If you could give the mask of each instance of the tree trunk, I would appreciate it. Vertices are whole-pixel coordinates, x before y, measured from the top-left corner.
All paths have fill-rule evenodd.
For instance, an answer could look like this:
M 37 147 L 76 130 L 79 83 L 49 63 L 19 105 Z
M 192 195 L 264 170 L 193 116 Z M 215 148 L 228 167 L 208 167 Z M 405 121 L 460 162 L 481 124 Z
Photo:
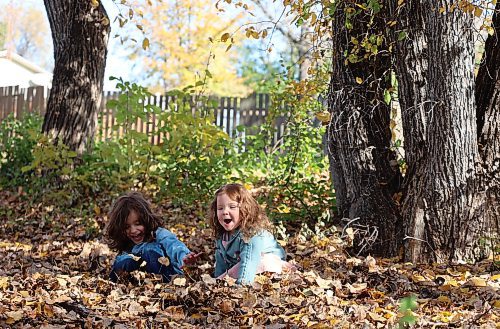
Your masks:
M 479 150 L 482 161 L 482 185 L 486 192 L 486 208 L 485 212 L 488 231 L 484 233 L 492 239 L 498 239 L 498 235 L 500 231 L 500 129 L 500 24 L 500 2 L 496 2 L 496 12 L 493 16 L 492 24 L 495 34 L 488 36 L 483 57 L 476 80 L 476 87 L 475 92 L 477 108 L 477 119 Z
M 429 65 L 427 37 L 424 32 L 426 27 L 425 16 L 425 11 L 413 1 L 409 1 L 402 6 L 398 6 L 398 10 L 392 8 L 393 12 L 400 14 L 394 18 L 398 23 L 395 29 L 396 33 L 393 37 L 396 47 L 396 70 L 398 82 L 398 93 L 401 110 L 402 125 L 407 128 L 403 130 L 405 157 L 407 168 L 403 188 L 403 194 L 408 195 L 415 193 L 422 183 L 415 178 L 425 175 L 425 166 L 421 165 L 425 162 L 425 142 L 427 126 L 427 113 L 425 108 L 427 96 L 427 88 L 428 78 L 426 69 Z M 420 217 L 404 215 L 406 211 L 413 212 L 415 199 L 407 198 L 403 203 L 402 212 L 407 233 L 413 238 L 407 241 L 406 252 L 412 254 L 423 253 L 421 241 L 425 238 L 424 233 L 424 227 Z M 390 3 L 394 6 L 395 2 Z
M 101 102 L 104 74 L 107 52 L 107 44 L 110 31 L 109 19 L 105 10 L 101 3 L 96 7 L 91 6 L 91 1 L 65 0 L 44 0 L 45 5 L 52 32 L 55 62 L 52 87 L 48 101 L 42 131 L 56 142 L 60 141 L 81 154 L 90 146 L 96 130 L 98 110 Z
M 376 14 L 370 27 L 367 23 L 372 20 L 370 10 L 362 10 L 355 16 L 348 14 L 360 10 L 357 6 L 342 1 L 337 3 L 333 23 L 333 70 L 329 90 L 329 108 L 331 119 L 328 129 L 327 136 L 331 173 L 336 194 L 338 211 L 341 216 L 348 219 L 356 229 L 356 248 L 358 252 L 392 256 L 397 254 L 402 241 L 401 228 L 397 207 L 392 198 L 394 192 L 398 190 L 400 173 L 389 166 L 395 155 L 390 149 L 391 132 L 389 128 L 390 108 L 383 100 L 384 89 L 390 88 L 388 77 L 391 71 L 391 61 L 388 53 L 386 40 L 376 38 L 371 40 L 372 47 L 360 47 L 365 35 L 379 35 L 379 31 L 383 31 L 385 23 L 380 13 Z M 351 24 L 353 28 L 345 28 Z M 357 39 L 353 43 L 351 37 Z
M 406 227 L 405 259 L 415 262 L 426 262 L 473 261 L 485 256 L 480 246 L 484 225 L 484 198 L 475 169 L 480 160 L 478 151 L 474 91 L 474 48 L 472 15 L 456 9 L 450 9 L 454 1 L 444 0 L 406 1 L 400 13 L 408 37 L 404 44 L 399 46 L 397 55 L 399 86 L 405 141 L 405 151 L 408 170 L 405 179 L 402 213 Z

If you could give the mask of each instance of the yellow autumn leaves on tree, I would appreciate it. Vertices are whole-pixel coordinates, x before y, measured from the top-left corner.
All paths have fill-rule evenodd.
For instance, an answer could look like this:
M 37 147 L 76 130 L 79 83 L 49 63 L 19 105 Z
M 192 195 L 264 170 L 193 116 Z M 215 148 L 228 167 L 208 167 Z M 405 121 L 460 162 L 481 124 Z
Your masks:
M 144 15 L 139 24 L 143 27 L 148 39 L 147 49 L 143 56 L 132 55 L 132 59 L 140 59 L 145 72 L 149 75 L 152 82 L 151 90 L 161 92 L 166 90 L 177 89 L 205 81 L 207 92 L 211 94 L 241 96 L 247 95 L 250 91 L 243 83 L 243 79 L 237 76 L 236 63 L 236 52 L 227 52 L 227 46 L 224 42 L 231 38 L 227 31 L 236 30 L 238 25 L 238 17 L 228 17 L 228 15 L 219 15 L 211 0 L 188 0 L 186 1 L 157 1 L 150 4 L 140 0 L 134 8 L 142 8 Z M 239 41 L 231 40 L 233 44 Z

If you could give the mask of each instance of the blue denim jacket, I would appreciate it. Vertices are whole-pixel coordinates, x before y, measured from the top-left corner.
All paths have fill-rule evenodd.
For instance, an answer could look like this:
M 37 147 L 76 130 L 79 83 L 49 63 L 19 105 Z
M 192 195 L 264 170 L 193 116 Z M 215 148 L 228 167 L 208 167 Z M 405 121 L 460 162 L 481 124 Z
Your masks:
M 222 239 L 217 239 L 216 243 L 215 258 L 216 262 L 215 267 L 215 277 L 220 276 L 241 261 L 238 276 L 237 283 L 249 284 L 254 282 L 257 269 L 261 260 L 263 254 L 269 253 L 274 254 L 285 261 L 286 255 L 284 249 L 278 243 L 272 234 L 268 231 L 264 230 L 252 237 L 248 242 L 244 242 L 241 232 L 239 230 L 232 234 L 225 248 L 222 243 Z
M 120 271 L 125 271 L 130 272 L 139 269 L 142 261 L 135 261 L 129 254 L 141 257 L 142 260 L 146 262 L 146 266 L 142 270 L 151 273 L 162 274 L 165 281 L 170 281 L 170 275 L 183 274 L 182 267 L 184 257 L 191 252 L 181 241 L 177 239 L 176 235 L 164 228 L 159 227 L 155 233 L 155 240 L 147 242 L 143 242 L 134 246 L 131 250 L 123 252 L 116 257 L 110 277 L 111 281 L 116 281 L 117 277 L 116 273 Z M 158 262 L 159 257 L 169 257 L 170 264 L 166 266 Z

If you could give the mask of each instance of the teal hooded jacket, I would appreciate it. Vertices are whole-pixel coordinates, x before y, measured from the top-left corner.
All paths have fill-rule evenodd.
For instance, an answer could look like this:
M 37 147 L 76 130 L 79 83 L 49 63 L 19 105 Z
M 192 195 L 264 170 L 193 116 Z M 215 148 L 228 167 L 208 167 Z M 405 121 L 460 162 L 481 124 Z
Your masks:
M 240 264 L 237 281 L 240 284 L 249 284 L 253 283 L 259 265 L 263 255 L 269 253 L 277 255 L 281 260 L 285 260 L 286 254 L 284 250 L 278 243 L 272 234 L 268 230 L 263 230 L 254 236 L 247 242 L 244 241 L 241 233 L 238 229 L 230 238 L 225 247 L 222 242 L 222 238 L 216 240 L 215 261 L 216 259 L 215 270 L 215 278 L 225 273 L 239 262 Z

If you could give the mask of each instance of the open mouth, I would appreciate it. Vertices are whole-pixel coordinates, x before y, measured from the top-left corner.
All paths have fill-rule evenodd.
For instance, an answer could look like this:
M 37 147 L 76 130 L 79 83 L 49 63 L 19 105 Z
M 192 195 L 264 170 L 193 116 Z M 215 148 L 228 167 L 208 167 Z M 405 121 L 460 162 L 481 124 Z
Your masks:
M 142 235 L 138 235 L 134 236 L 131 236 L 130 238 L 135 241 L 142 239 Z
M 232 222 L 232 219 L 228 218 L 225 218 L 224 221 L 225 224 L 228 224 Z

